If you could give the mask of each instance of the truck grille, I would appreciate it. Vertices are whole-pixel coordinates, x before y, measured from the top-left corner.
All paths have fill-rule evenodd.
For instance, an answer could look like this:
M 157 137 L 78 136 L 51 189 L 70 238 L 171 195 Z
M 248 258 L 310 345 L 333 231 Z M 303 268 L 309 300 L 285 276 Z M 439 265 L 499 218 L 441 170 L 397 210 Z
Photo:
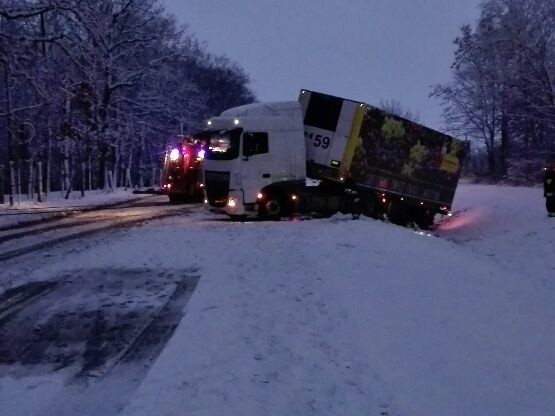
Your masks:
M 211 206 L 221 208 L 226 206 L 229 193 L 230 172 L 205 171 L 204 175 L 205 179 L 205 189 L 208 201 Z

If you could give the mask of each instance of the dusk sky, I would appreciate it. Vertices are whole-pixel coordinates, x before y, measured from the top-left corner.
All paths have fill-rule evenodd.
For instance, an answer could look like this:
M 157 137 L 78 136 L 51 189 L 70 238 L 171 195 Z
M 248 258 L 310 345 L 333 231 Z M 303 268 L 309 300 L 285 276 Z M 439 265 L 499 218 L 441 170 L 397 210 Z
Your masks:
M 207 44 L 209 52 L 224 54 L 244 68 L 251 78 L 251 85 L 260 101 L 295 100 L 301 87 L 378 105 L 381 99 L 396 99 L 408 110 L 419 113 L 421 123 L 444 131 L 441 119 L 441 110 L 438 101 L 428 97 L 433 84 L 445 82 L 450 79 L 450 65 L 453 59 L 453 42 L 462 24 L 475 22 L 478 17 L 480 0 L 301 0 L 233 0 L 166 0 L 168 11 L 175 14 L 180 22 L 188 25 L 191 32 Z

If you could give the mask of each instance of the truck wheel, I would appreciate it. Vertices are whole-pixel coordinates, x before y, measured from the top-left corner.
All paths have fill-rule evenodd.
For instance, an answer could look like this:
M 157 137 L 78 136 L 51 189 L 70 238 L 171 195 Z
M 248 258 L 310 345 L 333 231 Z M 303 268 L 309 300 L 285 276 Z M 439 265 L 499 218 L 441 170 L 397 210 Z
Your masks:
M 389 206 L 387 212 L 387 216 L 390 221 L 391 222 L 397 225 L 404 226 L 408 225 L 409 217 L 409 213 L 407 207 L 400 204 L 392 201 Z
M 263 200 L 261 204 L 259 210 L 259 217 L 263 219 L 275 220 L 279 220 L 284 214 L 285 209 L 283 199 L 277 196 L 272 194 L 268 194 L 264 201 Z
M 196 203 L 202 203 L 204 199 L 204 193 L 202 190 L 198 190 L 193 194 L 192 200 Z
M 416 225 L 423 230 L 428 230 L 432 228 L 434 224 L 435 213 L 429 211 L 424 209 L 415 209 L 413 212 L 413 220 Z
M 171 194 L 169 195 L 168 195 L 170 203 L 175 204 L 182 202 L 180 197 L 176 195 Z

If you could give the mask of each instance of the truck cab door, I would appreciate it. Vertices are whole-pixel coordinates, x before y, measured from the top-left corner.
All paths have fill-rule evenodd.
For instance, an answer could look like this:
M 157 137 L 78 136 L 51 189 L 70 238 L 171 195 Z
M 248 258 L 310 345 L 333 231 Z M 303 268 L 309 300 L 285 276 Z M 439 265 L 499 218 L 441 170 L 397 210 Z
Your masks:
M 242 168 L 242 186 L 244 194 L 244 203 L 255 203 L 259 192 L 265 186 L 272 182 L 272 171 L 270 162 L 268 132 L 256 132 L 248 131 L 243 133 Z

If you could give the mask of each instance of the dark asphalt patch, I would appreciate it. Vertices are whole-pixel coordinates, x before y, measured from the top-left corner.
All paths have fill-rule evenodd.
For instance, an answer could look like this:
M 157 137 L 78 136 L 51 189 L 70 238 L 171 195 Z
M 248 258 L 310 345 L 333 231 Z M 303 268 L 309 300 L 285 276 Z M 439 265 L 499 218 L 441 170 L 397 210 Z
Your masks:
M 59 284 L 56 282 L 29 282 L 29 283 L 13 288 L 8 289 L 0 295 L 0 325 L 12 315 L 16 313 L 28 303 L 54 289 Z
M 0 311 L 25 304 L 15 312 L 7 314 L 0 322 L 0 377 L 7 373 L 20 376 L 47 373 L 65 368 L 78 377 L 89 376 L 100 377 L 120 362 L 143 361 L 150 363 L 160 353 L 183 316 L 183 308 L 195 288 L 199 277 L 194 269 L 184 271 L 141 269 L 91 269 L 70 271 L 47 282 L 35 282 L 11 289 L 0 295 Z

